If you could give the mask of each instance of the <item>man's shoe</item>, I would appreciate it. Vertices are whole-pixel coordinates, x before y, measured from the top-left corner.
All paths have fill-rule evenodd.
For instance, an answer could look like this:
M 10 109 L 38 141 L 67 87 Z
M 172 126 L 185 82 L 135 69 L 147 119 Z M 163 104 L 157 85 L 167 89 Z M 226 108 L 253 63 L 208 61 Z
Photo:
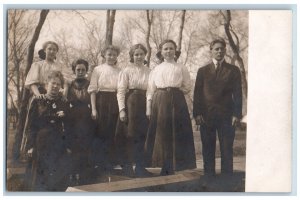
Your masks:
M 130 165 L 125 165 L 127 166 L 123 166 L 122 169 L 123 174 L 128 177 L 135 177 L 135 172 L 134 174 L 133 167 Z
M 160 176 L 164 176 L 173 175 L 175 174 L 174 170 L 169 170 L 171 171 L 166 170 L 162 170 L 160 173 Z

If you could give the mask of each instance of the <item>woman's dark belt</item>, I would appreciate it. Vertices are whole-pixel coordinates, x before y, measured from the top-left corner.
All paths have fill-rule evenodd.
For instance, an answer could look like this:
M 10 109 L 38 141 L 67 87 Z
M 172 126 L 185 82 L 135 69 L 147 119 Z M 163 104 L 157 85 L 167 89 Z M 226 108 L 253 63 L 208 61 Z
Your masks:
M 116 93 L 118 91 L 114 90 L 100 90 L 96 93 Z
M 129 89 L 129 93 L 133 93 L 145 95 L 146 94 L 146 90 L 140 89 Z
M 179 91 L 179 88 L 177 87 L 166 87 L 164 88 L 157 88 L 158 90 L 169 91 L 167 92 L 175 91 Z

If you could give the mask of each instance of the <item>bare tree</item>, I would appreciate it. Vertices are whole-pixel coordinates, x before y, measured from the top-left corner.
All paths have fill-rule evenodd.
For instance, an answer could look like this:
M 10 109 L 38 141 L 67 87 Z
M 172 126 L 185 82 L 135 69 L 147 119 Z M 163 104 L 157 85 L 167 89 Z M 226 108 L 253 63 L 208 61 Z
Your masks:
M 231 11 L 227 9 L 226 14 L 223 14 L 225 21 L 224 26 L 225 32 L 229 42 L 230 46 L 233 51 L 234 55 L 234 59 L 236 59 L 239 65 L 242 77 L 242 86 L 244 95 L 247 97 L 247 82 L 244 64 L 242 57 L 240 55 L 240 43 L 238 35 L 236 34 L 231 25 Z M 233 38 L 234 36 L 235 40 Z
M 89 76 L 92 69 L 93 71 L 92 66 L 96 66 L 99 65 L 99 62 L 101 54 L 101 50 L 103 47 L 105 42 L 106 32 L 103 30 L 102 23 L 99 23 L 99 19 L 91 20 L 85 15 L 90 14 L 90 11 L 73 11 L 76 15 L 80 17 L 84 23 L 85 27 L 84 30 L 85 30 L 82 36 L 81 40 L 84 41 L 83 43 L 88 45 L 81 45 L 80 49 L 75 49 L 73 50 L 78 51 L 78 56 L 86 58 L 88 61 L 90 66 L 91 66 L 89 70 Z
M 179 12 L 175 10 L 176 11 L 161 11 L 157 10 L 159 11 L 154 11 L 155 13 L 155 19 L 153 25 L 152 33 L 150 37 L 158 50 L 159 45 L 164 39 L 168 39 L 174 37 L 174 27 L 179 16 Z
M 108 45 L 112 45 L 113 35 L 113 31 L 115 19 L 116 10 L 107 10 L 106 23 L 106 37 L 105 44 Z
M 181 20 L 179 32 L 178 43 L 177 50 L 180 51 L 181 51 L 182 39 L 183 32 L 185 19 L 186 10 L 182 10 Z
M 146 10 L 147 20 L 148 24 L 146 36 L 146 42 L 148 54 L 147 55 L 146 62 L 147 60 L 147 64 L 148 68 L 150 65 L 151 51 L 150 40 L 149 42 L 151 30 L 153 19 L 153 12 L 155 11 L 151 10 L 153 11 Z
M 59 33 L 54 36 L 55 41 L 60 45 L 59 55 L 62 61 L 64 66 L 71 66 L 72 60 L 70 53 L 72 52 L 72 48 L 70 44 L 68 44 L 68 40 L 67 39 L 69 36 L 63 28 Z
M 9 50 L 8 55 L 8 63 L 10 63 L 13 65 L 7 65 L 13 67 L 9 67 L 8 74 L 8 79 L 7 81 L 8 85 L 13 85 L 13 89 L 8 90 L 9 97 L 12 98 L 11 104 L 15 110 L 15 112 L 19 113 L 20 103 L 21 96 L 22 96 L 23 74 L 21 70 L 21 66 L 24 60 L 26 53 L 26 49 L 28 45 L 28 37 L 31 32 L 30 26 L 24 25 L 23 21 L 25 17 L 26 11 L 24 10 L 12 10 L 7 14 L 9 15 L 8 20 L 8 50 Z M 14 95 L 11 93 L 16 92 L 16 98 L 13 98 Z M 16 99 L 16 105 L 14 100 L 14 99 Z
M 100 22 L 93 21 L 89 23 L 86 29 L 86 36 L 88 46 L 83 51 L 84 53 L 85 51 L 87 55 L 86 56 L 92 66 L 96 66 L 99 65 L 99 61 L 101 56 L 101 50 L 103 47 L 105 42 L 104 38 L 104 34 L 106 34 L 102 30 L 101 24 L 98 23 Z
M 27 110 L 26 108 L 28 104 L 29 96 L 29 90 L 24 88 L 24 85 L 23 87 L 22 94 L 22 98 L 20 108 L 19 121 L 18 119 L 17 127 L 14 144 L 13 149 L 13 155 L 15 160 L 19 159 L 20 154 L 19 150 L 20 148 L 22 137 L 26 116 Z M 24 76 L 27 76 L 27 74 L 32 64 L 33 60 L 34 51 L 35 45 L 39 37 L 39 35 L 44 23 L 49 12 L 49 10 L 41 10 L 40 15 L 40 17 L 37 25 L 35 29 L 31 40 L 28 48 L 26 65 L 25 72 Z

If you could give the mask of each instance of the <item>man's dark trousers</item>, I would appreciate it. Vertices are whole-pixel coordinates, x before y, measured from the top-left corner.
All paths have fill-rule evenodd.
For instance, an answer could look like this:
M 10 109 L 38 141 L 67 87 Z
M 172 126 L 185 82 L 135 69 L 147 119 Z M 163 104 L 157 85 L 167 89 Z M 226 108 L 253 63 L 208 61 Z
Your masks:
M 218 135 L 220 147 L 221 155 L 221 174 L 229 174 L 233 172 L 233 145 L 235 134 L 234 128 L 231 124 L 231 119 L 221 119 L 216 117 L 214 121 L 210 125 L 205 124 L 200 126 L 200 130 L 202 143 L 202 152 L 204 163 L 204 168 L 205 174 L 210 175 L 215 175 L 215 162 L 216 140 L 216 136 Z

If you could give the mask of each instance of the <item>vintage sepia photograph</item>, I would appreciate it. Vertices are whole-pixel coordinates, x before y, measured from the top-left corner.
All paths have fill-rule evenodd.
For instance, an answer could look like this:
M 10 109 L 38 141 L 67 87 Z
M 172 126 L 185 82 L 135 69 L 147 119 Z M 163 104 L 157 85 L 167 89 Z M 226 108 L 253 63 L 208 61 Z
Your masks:
M 221 6 L 133 6 L 126 7 L 118 6 L 37 6 L 5 5 L 4 10 L 4 43 L 3 76 L 4 80 L 3 171 L 3 187 L 5 195 L 36 194 L 49 195 L 62 194 L 68 196 L 82 193 L 90 195 L 141 194 L 149 195 L 187 192 L 198 195 L 217 194 L 247 195 L 251 192 L 295 194 L 296 174 L 296 116 L 295 112 L 296 76 L 296 7 L 291 5 L 261 7 L 257 6 L 232 8 Z
M 248 75 L 249 19 L 247 10 L 99 10 L 9 9 L 7 13 L 7 50 L 6 54 L 7 80 L 6 191 L 11 192 L 29 191 L 34 192 L 46 191 L 75 192 L 245 192 Z

